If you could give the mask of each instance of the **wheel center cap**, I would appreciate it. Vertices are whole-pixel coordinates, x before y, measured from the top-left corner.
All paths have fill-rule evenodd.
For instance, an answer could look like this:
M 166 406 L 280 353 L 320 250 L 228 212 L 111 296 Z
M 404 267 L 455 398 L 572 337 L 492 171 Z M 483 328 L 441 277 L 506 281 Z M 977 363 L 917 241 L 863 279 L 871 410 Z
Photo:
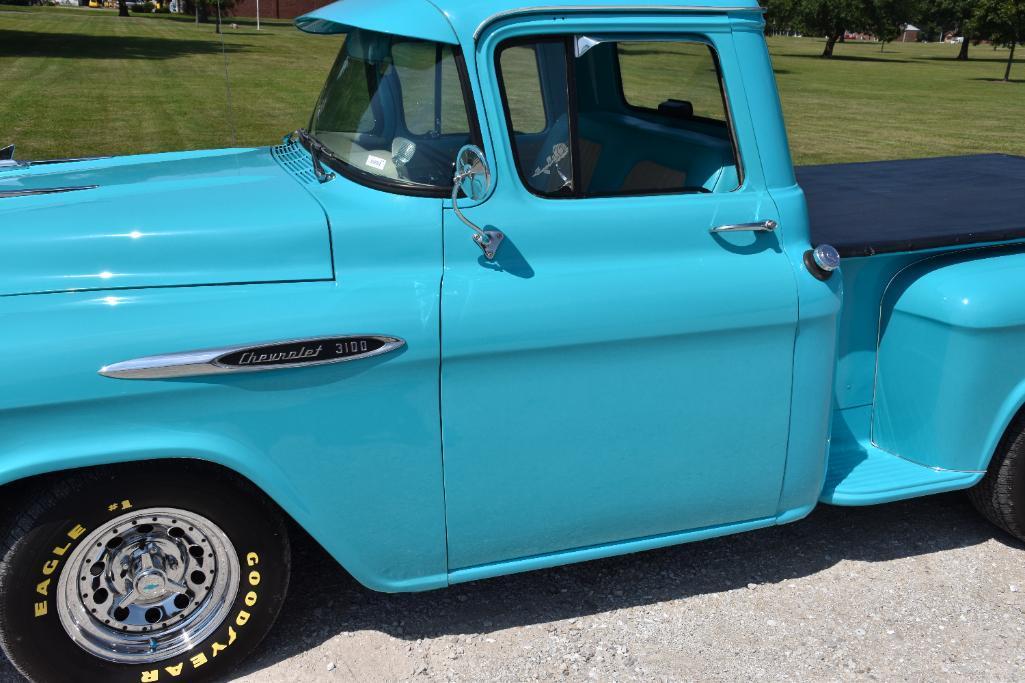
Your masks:
M 136 590 L 143 601 L 148 601 L 160 598 L 166 593 L 166 578 L 160 570 L 153 569 L 144 571 L 140 573 L 136 576 L 135 583 Z

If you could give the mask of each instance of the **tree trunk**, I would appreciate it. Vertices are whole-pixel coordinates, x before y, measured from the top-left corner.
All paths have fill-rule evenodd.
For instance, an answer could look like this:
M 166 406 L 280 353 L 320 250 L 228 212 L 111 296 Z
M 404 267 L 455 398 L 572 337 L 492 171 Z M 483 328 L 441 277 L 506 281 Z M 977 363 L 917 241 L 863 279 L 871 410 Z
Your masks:
M 217 6 L 216 23 L 216 27 L 215 32 L 219 34 L 221 33 L 221 19 L 220 4 L 219 1 Z
M 130 16 L 126 0 L 119 0 L 118 4 L 119 10 L 118 17 L 128 17 Z
M 957 60 L 964 61 L 968 61 L 969 47 L 969 37 L 964 34 Z
M 833 55 L 835 46 L 838 41 L 842 36 L 840 35 L 832 35 L 827 38 L 826 44 L 823 52 L 821 56 L 824 58 L 831 58 Z
M 1010 53 L 1005 72 L 1004 79 L 1005 82 L 1010 82 L 1010 77 L 1015 51 L 1016 45 L 1016 41 L 1012 41 L 1010 48 Z

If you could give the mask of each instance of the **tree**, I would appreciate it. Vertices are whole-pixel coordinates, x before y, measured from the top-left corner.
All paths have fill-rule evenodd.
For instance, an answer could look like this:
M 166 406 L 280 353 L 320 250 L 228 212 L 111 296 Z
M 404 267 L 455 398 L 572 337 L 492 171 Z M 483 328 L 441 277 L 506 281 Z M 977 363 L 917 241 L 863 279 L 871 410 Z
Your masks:
M 957 60 L 968 60 L 970 42 L 974 39 L 973 22 L 979 0 L 933 0 L 923 3 L 921 18 L 922 23 L 934 23 L 940 27 L 940 39 L 948 29 L 961 34 L 962 40 Z
M 996 45 L 1009 47 L 1009 55 L 1003 80 L 1009 82 L 1017 45 L 1025 43 L 1025 0 L 977 0 L 977 8 L 975 18 L 973 22 L 979 35 L 987 37 Z
M 795 0 L 762 0 L 761 4 L 766 9 L 766 29 L 771 32 L 780 32 L 789 31 L 796 28 L 797 19 L 795 11 Z
M 216 25 L 215 32 L 221 32 L 221 20 L 222 16 L 230 12 L 235 3 L 235 0 L 185 0 L 185 6 L 186 12 L 195 16 L 197 23 L 206 23 L 210 21 L 211 16 L 215 17 Z
M 872 0 L 865 9 L 866 18 L 868 22 L 866 27 L 880 40 L 882 50 L 887 42 L 891 42 L 901 35 L 902 29 L 918 12 L 917 0 Z
M 855 30 L 864 28 L 870 23 L 866 9 L 871 0 L 792 0 L 791 14 L 793 19 L 801 30 L 812 35 L 821 35 L 826 37 L 826 44 L 821 57 L 827 58 L 832 57 L 836 43 L 840 41 L 846 30 Z
M 118 6 L 119 10 L 118 15 L 120 17 L 128 17 L 130 16 L 127 4 L 127 0 L 118 0 Z

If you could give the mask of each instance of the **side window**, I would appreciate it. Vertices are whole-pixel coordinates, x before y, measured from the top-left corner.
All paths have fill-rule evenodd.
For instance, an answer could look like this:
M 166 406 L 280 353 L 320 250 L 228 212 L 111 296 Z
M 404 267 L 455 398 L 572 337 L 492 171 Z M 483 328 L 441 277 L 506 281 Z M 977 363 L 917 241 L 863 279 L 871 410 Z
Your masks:
M 512 135 L 513 150 L 521 176 L 532 191 L 543 196 L 571 196 L 574 190 L 572 155 L 570 144 L 569 94 L 565 39 L 540 39 L 526 44 L 517 43 L 501 47 L 498 54 L 498 70 L 507 116 L 507 123 Z
M 697 40 L 611 41 L 593 36 L 564 36 L 501 46 L 496 59 L 513 147 L 521 177 L 530 190 L 542 196 L 577 198 L 639 194 L 670 194 L 731 192 L 742 183 L 717 57 L 710 46 Z
M 537 134 L 543 132 L 547 126 L 546 114 L 544 107 L 536 45 L 511 46 L 501 52 L 500 59 L 500 66 L 507 92 L 512 91 L 513 95 L 508 98 L 508 108 L 513 130 L 518 134 Z
M 667 116 L 702 118 L 725 122 L 726 118 L 716 62 L 710 47 L 702 44 L 681 42 L 623 43 L 616 45 L 623 99 L 632 107 L 657 111 Z

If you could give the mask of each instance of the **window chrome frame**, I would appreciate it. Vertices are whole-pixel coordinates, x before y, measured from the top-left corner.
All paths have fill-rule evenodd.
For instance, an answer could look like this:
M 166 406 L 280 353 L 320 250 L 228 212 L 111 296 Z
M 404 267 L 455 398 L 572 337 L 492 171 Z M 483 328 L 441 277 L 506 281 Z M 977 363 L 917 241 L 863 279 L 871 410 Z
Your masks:
M 575 130 L 577 115 L 576 109 L 574 39 L 578 33 L 571 30 L 514 35 L 497 41 L 489 58 L 495 77 L 506 130 L 505 136 L 513 165 L 523 187 L 532 195 L 542 199 L 561 200 L 611 199 L 644 196 L 671 197 L 730 194 L 743 190 L 747 180 L 727 85 L 717 50 L 711 40 L 699 33 L 684 31 L 663 33 L 621 31 L 614 32 L 625 37 L 616 41 L 616 85 L 622 94 L 618 58 L 618 42 L 646 43 L 663 42 L 675 42 L 696 44 L 708 47 L 716 70 L 726 117 L 726 126 L 738 176 L 737 186 L 726 192 L 714 192 L 705 188 L 684 188 L 676 191 L 654 190 L 608 193 L 580 194 L 575 186 L 580 175 L 579 168 L 578 137 Z M 527 180 L 521 167 L 500 60 L 502 51 L 510 47 L 565 40 L 566 45 L 568 101 L 567 112 L 569 116 L 570 145 L 573 167 L 574 192 L 565 194 L 545 194 L 534 189 Z M 691 8 L 679 11 L 708 12 L 710 8 Z M 754 11 L 762 8 L 747 7 L 731 9 Z M 727 12 L 727 8 L 716 8 L 716 12 Z M 652 110 L 637 108 L 647 113 Z

